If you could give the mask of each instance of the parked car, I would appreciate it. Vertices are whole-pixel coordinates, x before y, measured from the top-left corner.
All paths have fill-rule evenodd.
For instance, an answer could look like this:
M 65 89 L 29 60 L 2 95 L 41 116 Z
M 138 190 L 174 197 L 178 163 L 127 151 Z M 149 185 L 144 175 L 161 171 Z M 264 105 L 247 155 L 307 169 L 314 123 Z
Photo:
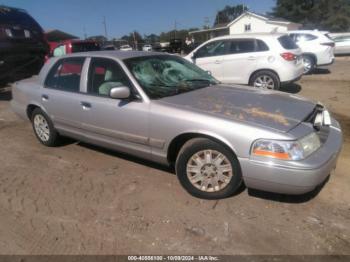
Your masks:
M 247 84 L 258 88 L 269 89 L 279 89 L 282 84 L 291 82 L 300 78 L 303 73 L 303 66 L 301 52 L 300 48 L 292 41 L 288 35 L 282 34 L 263 34 L 230 35 L 212 39 L 204 43 L 186 56 L 186 59 L 193 62 L 203 69 L 208 71 L 216 78 L 224 83 Z
M 132 51 L 133 50 L 131 46 L 129 45 L 122 45 L 120 48 L 121 51 Z
M 16 75 L 29 76 L 39 72 L 45 60 L 45 56 L 49 51 L 47 42 L 46 42 L 42 28 L 25 10 L 1 5 L 0 8 L 0 80 L 11 77 L 16 77 Z
M 290 31 L 289 34 L 290 36 L 302 50 L 303 54 L 304 70 L 305 74 L 310 73 L 317 67 L 329 65 L 334 62 L 334 48 L 335 44 L 328 34 L 329 32 L 314 30 L 300 30 L 298 31 Z
M 152 45 L 148 44 L 146 44 L 142 47 L 142 51 L 149 51 L 147 52 L 152 51 Z
M 68 54 L 81 52 L 96 51 L 100 51 L 101 47 L 98 42 L 97 42 L 93 40 L 80 40 L 74 39 L 72 40 L 67 40 L 56 44 L 56 46 L 52 45 L 51 46 L 50 56 L 55 56 L 53 57 L 62 56 Z
M 239 86 L 221 85 L 218 81 L 195 65 L 178 56 L 148 52 L 111 52 L 104 51 L 83 53 L 52 59 L 44 66 L 38 78 L 20 81 L 13 88 L 12 109 L 21 116 L 31 120 L 34 132 L 39 141 L 46 146 L 55 146 L 60 136 L 68 136 L 79 140 L 109 148 L 167 165 L 174 164 L 177 175 L 184 188 L 194 196 L 210 199 L 224 198 L 233 195 L 244 181 L 246 187 L 281 193 L 301 194 L 312 190 L 325 180 L 336 165 L 337 159 L 342 143 L 342 132 L 338 123 L 323 106 L 297 96 L 284 93 Z M 81 68 L 77 74 L 76 67 Z
M 350 35 L 344 35 L 342 36 L 337 36 L 333 38 L 333 39 L 335 43 L 335 49 L 334 53 L 337 55 L 339 55 L 350 54 Z
M 180 39 L 171 39 L 169 43 L 168 49 L 167 51 L 171 53 L 181 53 L 182 49 L 182 40 Z

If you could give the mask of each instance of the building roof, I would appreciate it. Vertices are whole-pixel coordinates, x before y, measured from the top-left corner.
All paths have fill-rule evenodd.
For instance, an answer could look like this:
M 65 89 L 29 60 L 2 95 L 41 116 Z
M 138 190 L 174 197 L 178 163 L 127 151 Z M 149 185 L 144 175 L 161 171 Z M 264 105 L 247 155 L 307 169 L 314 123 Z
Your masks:
M 65 32 L 55 29 L 51 30 L 47 30 L 45 33 L 46 36 L 48 41 L 51 42 L 58 42 L 66 40 L 77 39 L 80 37 L 75 36 Z
M 231 26 L 239 20 L 245 16 L 248 15 L 256 17 L 266 21 L 269 23 L 276 23 L 281 24 L 279 23 L 288 24 L 298 24 L 287 20 L 283 18 L 279 18 L 267 15 L 263 15 L 261 14 L 248 11 L 246 11 L 234 20 L 227 25 L 229 27 Z
M 267 15 L 263 15 L 261 14 L 248 11 L 246 11 L 238 17 L 229 23 L 215 25 L 215 26 L 209 29 L 198 30 L 190 32 L 189 31 L 190 34 L 197 33 L 205 32 L 216 31 L 227 29 L 239 20 L 245 16 L 248 15 L 254 16 L 263 20 L 264 20 L 269 23 L 284 24 L 293 24 L 302 25 L 287 20 L 283 18 L 279 18 Z

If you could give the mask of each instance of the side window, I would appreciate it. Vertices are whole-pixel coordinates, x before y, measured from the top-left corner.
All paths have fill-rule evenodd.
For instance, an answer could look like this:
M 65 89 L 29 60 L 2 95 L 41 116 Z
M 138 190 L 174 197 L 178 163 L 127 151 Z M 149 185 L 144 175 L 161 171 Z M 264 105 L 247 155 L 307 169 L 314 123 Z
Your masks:
M 129 79 L 123 70 L 118 63 L 110 59 L 100 58 L 92 58 L 90 65 L 89 72 L 88 93 L 90 94 L 102 96 L 109 96 L 111 88 L 122 86 L 128 86 L 132 92 L 132 87 L 131 83 Z
M 61 46 L 56 47 L 53 52 L 53 56 L 56 57 L 62 56 L 66 54 L 66 50 L 65 45 L 61 45 Z
M 255 46 L 255 40 L 253 39 L 234 39 L 236 40 L 231 40 L 230 43 L 229 53 L 232 54 L 237 54 L 254 52 L 256 51 Z
M 48 88 L 72 92 L 79 92 L 80 86 L 80 78 L 85 58 L 67 58 L 60 60 L 53 66 L 48 75 L 45 82 L 45 87 Z
M 269 51 L 269 48 L 265 42 L 261 40 L 257 39 L 256 42 L 257 40 L 257 50 L 258 52 Z
M 225 55 L 226 51 L 227 43 L 227 41 L 213 41 L 200 48 L 196 53 L 196 56 L 197 58 L 208 57 L 216 56 Z

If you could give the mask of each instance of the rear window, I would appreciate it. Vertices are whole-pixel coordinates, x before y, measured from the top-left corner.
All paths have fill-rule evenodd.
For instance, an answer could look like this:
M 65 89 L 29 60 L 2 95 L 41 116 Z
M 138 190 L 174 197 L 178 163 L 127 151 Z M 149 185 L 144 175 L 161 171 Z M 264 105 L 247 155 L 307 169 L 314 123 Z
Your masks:
M 73 53 L 82 52 L 95 51 L 99 51 L 101 50 L 100 46 L 96 43 L 73 43 L 72 46 L 72 51 Z
M 289 50 L 293 49 L 297 49 L 298 47 L 294 41 L 287 35 L 286 35 L 279 37 L 278 40 L 283 48 Z
M 41 27 L 40 26 L 26 11 L 19 9 L 14 9 L 2 6 L 0 6 L 0 24 L 17 25 L 21 25 L 27 27 L 37 28 L 37 30 L 42 31 Z

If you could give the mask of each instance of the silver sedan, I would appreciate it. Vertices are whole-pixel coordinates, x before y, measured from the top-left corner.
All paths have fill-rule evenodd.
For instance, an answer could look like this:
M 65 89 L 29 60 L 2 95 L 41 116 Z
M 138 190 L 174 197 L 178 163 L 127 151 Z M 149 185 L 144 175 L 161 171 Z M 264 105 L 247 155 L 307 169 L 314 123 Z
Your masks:
M 167 165 L 174 165 L 179 181 L 186 190 L 194 196 L 209 199 L 216 199 L 232 196 L 243 183 L 248 187 L 267 191 L 291 194 L 301 194 L 312 190 L 325 180 L 335 167 L 342 143 L 342 132 L 338 123 L 329 113 L 324 106 L 294 95 L 239 86 L 222 85 L 209 74 L 196 66 L 177 56 L 150 52 L 134 52 L 104 51 L 83 53 L 52 59 L 44 66 L 38 77 L 18 82 L 13 88 L 12 109 L 22 117 L 31 120 L 34 132 L 39 141 L 46 146 L 58 145 L 60 137 L 66 136 Z

